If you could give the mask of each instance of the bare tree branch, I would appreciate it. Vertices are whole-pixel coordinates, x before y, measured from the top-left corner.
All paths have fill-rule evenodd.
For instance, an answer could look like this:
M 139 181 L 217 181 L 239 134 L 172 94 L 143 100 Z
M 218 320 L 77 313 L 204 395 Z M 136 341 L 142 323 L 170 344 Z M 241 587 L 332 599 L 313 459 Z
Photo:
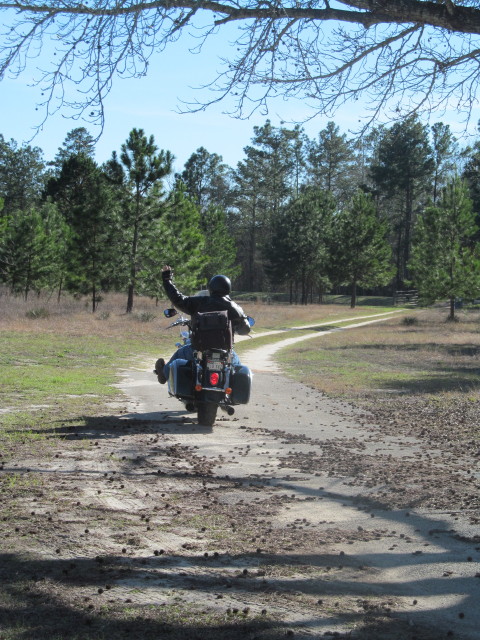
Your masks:
M 85 0 L 81 2 L 66 0 L 13 0 L 0 3 L 4 18 L 0 44 L 0 78 L 18 76 L 41 59 L 43 65 L 36 80 L 44 93 L 41 104 L 46 118 L 56 110 L 62 109 L 102 126 L 104 121 L 104 100 L 118 77 L 138 77 L 147 74 L 152 56 L 159 54 L 173 41 L 193 34 L 201 45 L 227 24 L 236 25 L 236 38 L 231 49 L 232 55 L 223 57 L 224 70 L 205 87 L 216 90 L 213 100 L 189 105 L 188 110 L 199 110 L 230 95 L 237 101 L 232 114 L 247 118 L 256 108 L 267 114 L 270 100 L 280 95 L 308 100 L 313 113 L 333 114 L 338 107 L 350 100 L 362 99 L 369 105 L 371 118 L 387 107 L 398 113 L 447 108 L 453 104 L 468 117 L 477 100 L 480 77 L 480 1 L 374 0 L 299 0 L 226 0 L 218 2 L 207 0 Z

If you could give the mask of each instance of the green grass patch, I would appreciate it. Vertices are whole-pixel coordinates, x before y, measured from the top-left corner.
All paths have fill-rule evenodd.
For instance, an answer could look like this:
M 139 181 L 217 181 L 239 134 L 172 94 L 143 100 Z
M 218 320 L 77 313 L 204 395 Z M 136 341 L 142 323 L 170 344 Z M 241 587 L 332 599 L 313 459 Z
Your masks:
M 118 391 L 113 385 L 118 379 L 118 369 L 151 355 L 153 364 L 159 349 L 170 350 L 168 338 L 161 336 L 153 342 L 151 335 L 138 332 L 138 336 L 104 335 L 70 335 L 60 331 L 53 333 L 46 329 L 42 332 L 0 331 L 0 405 L 3 410 L 0 414 L 0 451 L 13 442 L 41 439 L 56 433 L 56 425 L 72 417 L 93 415 L 107 401 L 118 395 Z
M 7 492 L 15 494 L 16 497 L 25 496 L 29 496 L 32 489 L 40 489 L 43 485 L 41 480 L 36 474 L 14 473 L 5 473 L 0 476 L 0 491 L 3 493 Z

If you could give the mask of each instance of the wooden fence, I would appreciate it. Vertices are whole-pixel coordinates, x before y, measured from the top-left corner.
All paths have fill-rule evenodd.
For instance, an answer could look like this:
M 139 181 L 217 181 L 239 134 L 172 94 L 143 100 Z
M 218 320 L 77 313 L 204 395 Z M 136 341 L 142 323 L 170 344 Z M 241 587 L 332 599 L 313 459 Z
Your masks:
M 418 307 L 418 290 L 406 290 L 404 291 L 396 291 L 394 295 L 394 306 Z

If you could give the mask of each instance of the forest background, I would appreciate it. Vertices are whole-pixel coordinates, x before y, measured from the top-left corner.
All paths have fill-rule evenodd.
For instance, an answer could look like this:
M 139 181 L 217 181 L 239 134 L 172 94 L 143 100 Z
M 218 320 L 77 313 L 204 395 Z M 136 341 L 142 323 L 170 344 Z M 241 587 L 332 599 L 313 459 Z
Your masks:
M 105 291 L 125 291 L 127 312 L 133 311 L 136 295 L 163 297 L 160 272 L 163 264 L 173 264 L 177 284 L 189 293 L 201 288 L 215 272 L 228 273 L 236 290 L 270 300 L 280 299 L 295 303 L 321 302 L 328 291 L 348 293 L 354 308 L 358 294 L 387 295 L 408 288 L 417 288 L 424 302 L 448 298 L 452 320 L 457 298 L 477 299 L 480 295 L 480 141 L 462 148 L 447 125 L 440 122 L 428 127 L 413 115 L 388 126 L 375 127 L 360 138 L 350 138 L 332 121 L 312 139 L 299 127 L 273 127 L 270 121 L 253 128 L 253 135 L 236 167 L 226 166 L 221 156 L 202 147 L 193 152 L 181 172 L 173 173 L 174 151 L 159 149 L 153 136 L 136 127 L 102 165 L 95 163 L 95 139 L 83 126 L 71 130 L 53 159 L 45 159 L 41 148 L 0 137 L 0 279 L 6 289 L 25 298 L 45 291 L 60 298 L 63 292 L 88 297 L 92 311 L 97 310 Z

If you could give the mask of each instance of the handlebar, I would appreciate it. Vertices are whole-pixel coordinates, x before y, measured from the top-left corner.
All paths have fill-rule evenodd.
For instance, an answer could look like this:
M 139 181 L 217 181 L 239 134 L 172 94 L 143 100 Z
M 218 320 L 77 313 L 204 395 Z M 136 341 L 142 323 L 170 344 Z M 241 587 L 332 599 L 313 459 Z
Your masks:
M 190 325 L 190 319 L 182 317 L 180 318 L 169 325 L 165 328 L 172 328 L 179 325 L 188 326 Z

